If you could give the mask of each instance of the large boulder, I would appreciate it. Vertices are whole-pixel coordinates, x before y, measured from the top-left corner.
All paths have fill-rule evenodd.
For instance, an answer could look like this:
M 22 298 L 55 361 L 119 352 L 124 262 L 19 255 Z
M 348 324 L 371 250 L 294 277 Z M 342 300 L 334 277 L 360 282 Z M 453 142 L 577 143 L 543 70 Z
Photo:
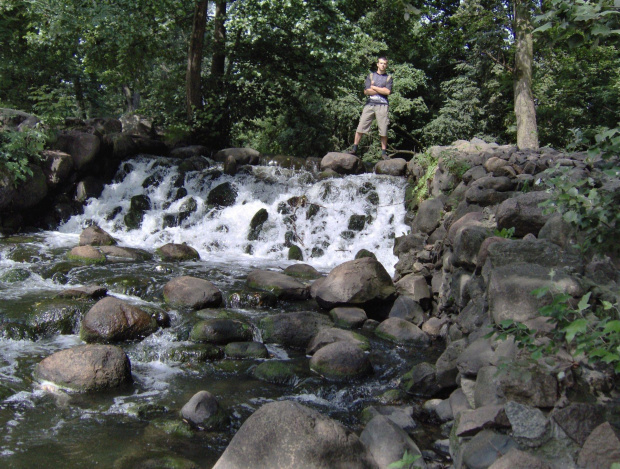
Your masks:
M 73 169 L 73 160 L 70 154 L 64 152 L 51 150 L 45 150 L 41 153 L 44 159 L 44 163 L 42 168 L 45 175 L 48 187 L 53 188 L 67 181 Z
M 552 301 L 552 294 L 548 293 L 540 298 L 533 295 L 534 290 L 543 287 L 549 287 L 552 291 L 566 293 L 575 297 L 582 296 L 584 291 L 579 281 L 575 278 L 567 275 L 557 270 L 552 278 L 551 273 L 552 269 L 533 264 L 512 264 L 493 269 L 489 275 L 488 288 L 488 295 L 489 313 L 497 325 L 504 320 L 510 320 L 528 323 L 530 321 L 540 317 L 539 309 Z
M 81 232 L 79 240 L 79 245 L 84 246 L 84 245 L 101 246 L 108 246 L 117 244 L 116 240 L 110 235 L 105 231 L 96 225 L 92 225 Z
M 211 318 L 199 322 L 195 324 L 190 333 L 190 339 L 197 342 L 204 342 L 216 344 L 227 344 L 233 342 L 248 341 L 252 340 L 253 336 L 251 327 L 247 324 L 236 320 L 224 318 Z
M 168 243 L 156 249 L 157 254 L 164 260 L 169 261 L 178 261 L 197 260 L 201 258 L 197 250 L 192 247 L 185 244 Z
M 365 310 L 369 317 L 383 319 L 388 315 L 396 295 L 396 290 L 391 278 L 383 266 L 373 258 L 368 257 L 346 262 L 334 268 L 316 290 L 316 299 L 321 308 L 330 309 L 339 306 L 357 306 Z
M 329 379 L 340 381 L 365 376 L 372 372 L 372 366 L 368 357 L 360 347 L 349 341 L 337 341 L 319 349 L 310 360 L 310 369 Z
M 501 203 L 497 210 L 496 215 L 498 229 L 506 229 L 515 228 L 514 236 L 523 237 L 527 234 L 531 233 L 538 236 L 540 230 L 552 215 L 550 214 L 543 214 L 543 208 L 538 205 L 550 198 L 550 193 L 539 191 L 534 192 L 522 193 Z
M 84 392 L 105 390 L 119 387 L 132 382 L 130 361 L 124 351 L 119 347 L 108 345 L 82 345 L 70 349 L 66 349 L 55 353 L 41 361 L 37 366 L 34 373 L 37 380 L 51 382 L 63 388 Z
M 364 166 L 361 159 L 352 154 L 335 152 L 329 152 L 321 160 L 321 171 L 332 170 L 339 174 L 358 174 L 364 172 Z
M 183 276 L 171 280 L 163 286 L 163 293 L 166 303 L 176 306 L 189 307 L 196 310 L 211 307 L 217 307 L 221 305 L 222 301 L 222 293 L 217 287 L 207 280 L 189 276 Z
M 588 469 L 609 468 L 620 460 L 620 441 L 612 426 L 607 421 L 594 429 L 585 442 L 579 454 L 578 461 L 579 466 Z
M 70 154 L 73 159 L 73 165 L 75 170 L 79 171 L 93 164 L 100 150 L 101 142 L 99 138 L 95 135 L 73 130 L 72 131 L 61 133 L 54 145 L 56 149 Z
M 347 341 L 357 346 L 363 350 L 369 350 L 369 342 L 367 338 L 359 334 L 346 330 L 335 328 L 325 328 L 320 330 L 311 340 L 306 350 L 306 355 L 312 355 L 323 347 L 332 343 L 340 341 Z
M 213 159 L 219 162 L 226 162 L 228 158 L 233 158 L 237 166 L 246 165 L 257 165 L 260 161 L 260 154 L 258 151 L 251 148 L 227 148 L 219 151 L 214 154 Z
M 20 210 L 32 207 L 44 200 L 48 193 L 48 188 L 45 175 L 42 169 L 38 166 L 30 165 L 29 168 L 33 173 L 25 178 L 27 179 L 18 185 L 13 196 L 12 203 L 12 208 L 15 210 Z
M 414 324 L 403 319 L 395 317 L 391 317 L 383 321 L 375 330 L 375 334 L 380 337 L 395 343 L 402 345 L 407 345 L 422 348 L 430 346 L 430 340 L 429 336 Z
M 404 176 L 406 171 L 407 163 L 406 159 L 398 158 L 394 158 L 392 159 L 379 161 L 375 166 L 374 170 L 376 174 L 380 174 L 394 176 Z
M 426 464 L 418 447 L 405 431 L 384 415 L 377 415 L 369 421 L 365 428 L 360 435 L 360 439 L 369 450 L 380 468 L 388 468 L 391 464 L 401 460 L 405 452 L 418 457 L 412 466 L 405 466 L 411 468 L 426 468 Z
M 336 421 L 322 415 L 314 410 L 292 401 L 280 401 L 266 404 L 247 419 L 233 438 L 225 451 L 212 469 L 245 469 L 251 467 L 257 469 L 314 469 L 323 468 L 346 469 L 368 469 L 377 467 L 373 459 L 357 436 Z
M 87 342 L 99 342 L 110 343 L 128 340 L 137 340 L 145 337 L 156 331 L 158 327 L 156 319 L 138 307 L 114 297 L 105 297 L 96 303 L 88 312 L 82 320 L 80 334 L 82 339 Z
M 291 313 L 283 313 L 270 316 L 264 318 L 260 321 L 259 326 L 262 333 L 262 338 L 265 343 L 275 343 L 286 346 L 305 349 L 313 338 L 320 330 L 331 326 L 331 322 L 327 316 L 313 312 L 295 312 Z
M 440 198 L 435 198 L 431 199 L 428 199 L 422 202 L 411 225 L 413 233 L 422 232 L 420 233 L 430 234 L 437 228 L 443 215 L 444 205 Z
M 210 392 L 202 390 L 195 394 L 182 408 L 180 413 L 182 418 L 188 422 L 194 427 L 203 430 L 214 430 L 224 425 L 228 419 L 225 413 L 221 408 L 216 398 Z
M 280 272 L 269 271 L 265 270 L 254 270 L 247 276 L 247 285 L 251 288 L 270 292 L 276 295 L 279 299 L 290 300 L 304 300 L 309 298 L 309 287 L 303 284 L 290 276 Z
M 238 190 L 236 188 L 231 182 L 225 182 L 220 184 L 211 190 L 208 195 L 206 200 L 208 205 L 218 207 L 218 208 L 231 206 L 234 205 L 238 194 Z

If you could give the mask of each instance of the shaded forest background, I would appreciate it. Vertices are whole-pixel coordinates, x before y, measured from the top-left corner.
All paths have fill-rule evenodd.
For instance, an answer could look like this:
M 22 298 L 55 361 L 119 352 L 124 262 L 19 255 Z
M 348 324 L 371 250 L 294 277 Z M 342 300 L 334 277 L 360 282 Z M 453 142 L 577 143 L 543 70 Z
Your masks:
M 394 0 L 269 0 L 218 2 L 169 0 L 2 0 L 0 8 L 0 106 L 38 114 L 49 126 L 68 117 L 114 117 L 133 112 L 150 118 L 170 142 L 180 141 L 204 144 L 215 150 L 230 146 L 250 146 L 262 152 L 314 157 L 350 147 L 363 102 L 362 83 L 380 55 L 387 55 L 395 85 L 391 100 L 390 146 L 394 149 L 419 151 L 429 146 L 477 137 L 500 143 L 515 143 L 516 131 L 513 90 L 515 66 L 515 8 L 526 9 L 533 40 L 532 85 L 540 145 L 573 149 L 585 149 L 596 134 L 620 122 L 620 57 L 617 48 L 619 1 L 594 2 L 551 0 L 545 2 L 482 0 L 433 0 L 429 2 Z M 374 159 L 379 145 L 365 139 L 366 159 Z

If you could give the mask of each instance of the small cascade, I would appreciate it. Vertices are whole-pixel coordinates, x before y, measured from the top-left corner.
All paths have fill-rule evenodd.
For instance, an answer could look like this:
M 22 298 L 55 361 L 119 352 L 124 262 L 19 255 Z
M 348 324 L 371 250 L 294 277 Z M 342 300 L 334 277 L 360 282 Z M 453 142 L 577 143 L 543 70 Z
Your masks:
M 328 270 L 345 261 L 351 260 L 360 249 L 366 249 L 374 253 L 391 274 L 397 259 L 392 253 L 392 238 L 405 232 L 403 202 L 405 181 L 401 178 L 368 174 L 319 181 L 314 174 L 304 170 L 285 169 L 277 166 L 254 166 L 235 176 L 225 175 L 216 164 L 202 171 L 180 173 L 177 167 L 162 159 L 142 157 L 125 163 L 113 183 L 107 185 L 99 198 L 90 200 L 82 214 L 72 218 L 60 228 L 60 233 L 79 234 L 84 227 L 93 222 L 114 236 L 122 245 L 152 250 L 166 243 L 186 243 L 196 249 L 204 260 L 227 262 L 254 263 L 262 261 L 287 261 L 290 245 L 299 247 L 305 261 L 319 269 Z M 132 199 L 137 197 L 147 206 L 138 227 L 130 228 L 127 223 Z M 219 205 L 207 203 L 211 193 L 216 188 L 223 193 L 224 202 Z M 65 242 L 72 237 L 54 237 L 50 242 Z

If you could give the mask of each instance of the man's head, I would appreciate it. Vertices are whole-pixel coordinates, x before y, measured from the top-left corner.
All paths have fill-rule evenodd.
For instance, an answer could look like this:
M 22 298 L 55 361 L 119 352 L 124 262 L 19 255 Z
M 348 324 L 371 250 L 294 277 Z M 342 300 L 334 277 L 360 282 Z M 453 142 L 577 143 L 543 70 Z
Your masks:
M 383 56 L 381 57 L 379 57 L 377 63 L 377 69 L 378 73 L 384 73 L 387 68 L 388 62 L 387 58 Z

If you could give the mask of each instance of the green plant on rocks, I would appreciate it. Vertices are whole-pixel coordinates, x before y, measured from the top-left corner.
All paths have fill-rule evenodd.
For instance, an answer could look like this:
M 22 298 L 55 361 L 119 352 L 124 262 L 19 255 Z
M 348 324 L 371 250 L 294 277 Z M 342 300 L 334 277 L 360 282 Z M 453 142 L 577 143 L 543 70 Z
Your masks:
M 449 150 L 445 150 L 441 152 L 442 162 L 443 166 L 447 171 L 455 176 L 459 180 L 461 180 L 464 174 L 470 169 L 471 169 L 471 165 L 468 161 L 458 158 L 458 153 Z
M 554 327 L 548 341 L 540 340 L 538 332 L 522 323 L 511 320 L 501 321 L 487 337 L 495 335 L 502 340 L 512 336 L 519 347 L 528 350 L 532 360 L 546 359 L 556 353 L 563 346 L 574 355 L 584 357 L 591 363 L 598 363 L 611 365 L 616 373 L 620 373 L 620 307 L 607 301 L 591 302 L 591 292 L 584 295 L 579 301 L 576 307 L 572 306 L 574 300 L 569 294 L 551 292 L 548 287 L 543 287 L 532 292 L 539 298 L 552 293 L 552 302 L 541 308 L 540 312 L 543 317 L 547 317 Z
M 433 177 L 437 169 L 438 161 L 428 150 L 426 152 L 416 155 L 416 162 L 421 165 L 425 172 L 423 176 L 417 181 L 415 185 L 409 185 L 405 191 L 405 205 L 408 210 L 414 210 L 421 202 L 429 197 L 429 182 Z
M 36 129 L 27 129 L 23 131 L 6 131 L 0 132 L 0 172 L 3 168 L 8 174 L 15 187 L 21 181 L 25 181 L 28 177 L 34 175 L 29 165 L 34 164 L 38 164 L 42 159 L 41 153 L 45 146 L 47 139 L 46 134 L 40 130 Z

